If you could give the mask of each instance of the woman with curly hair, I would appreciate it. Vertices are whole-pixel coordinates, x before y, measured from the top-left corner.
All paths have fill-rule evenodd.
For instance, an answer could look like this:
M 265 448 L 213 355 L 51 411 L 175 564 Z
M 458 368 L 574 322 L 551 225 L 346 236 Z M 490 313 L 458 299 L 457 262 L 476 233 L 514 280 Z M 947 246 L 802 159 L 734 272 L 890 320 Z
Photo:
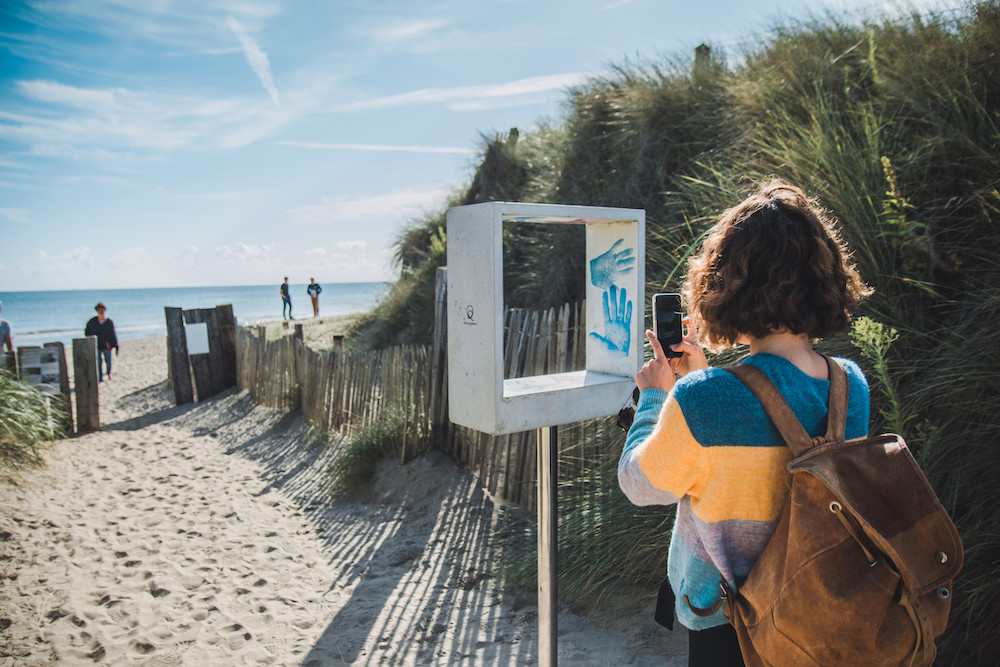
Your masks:
M 720 576 L 735 590 L 743 584 L 775 529 L 788 491 L 786 466 L 792 454 L 757 400 L 733 374 L 708 366 L 701 344 L 714 351 L 741 344 L 750 346 L 745 363 L 759 367 L 774 382 L 811 437 L 824 434 L 826 427 L 829 370 L 825 358 L 812 349 L 815 340 L 844 330 L 860 300 L 870 292 L 857 273 L 831 219 L 798 188 L 778 180 L 765 183 L 739 205 L 724 212 L 690 266 L 683 294 L 689 313 L 684 341 L 671 347 L 683 356 L 667 359 L 653 332 L 646 332 L 655 356 L 635 376 L 641 395 L 619 464 L 619 484 L 629 499 L 637 505 L 678 505 L 668 556 L 668 576 L 677 618 L 689 631 L 689 665 L 743 665 L 735 633 L 718 605 Z M 861 369 L 851 360 L 839 359 L 849 378 L 849 398 L 846 435 L 850 438 L 868 435 L 869 388 Z

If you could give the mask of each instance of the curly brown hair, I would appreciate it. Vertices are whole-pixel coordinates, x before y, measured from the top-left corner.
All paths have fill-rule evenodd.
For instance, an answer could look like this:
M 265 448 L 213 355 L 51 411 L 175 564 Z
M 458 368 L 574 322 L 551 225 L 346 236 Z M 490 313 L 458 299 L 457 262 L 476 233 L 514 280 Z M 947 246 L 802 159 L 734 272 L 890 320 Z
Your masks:
M 760 338 L 776 332 L 805 333 L 812 339 L 825 337 L 844 329 L 861 299 L 871 293 L 851 263 L 849 251 L 837 232 L 835 224 L 815 201 L 808 199 L 801 189 L 780 180 L 770 180 L 738 205 L 725 211 L 708 236 L 701 251 L 690 262 L 684 293 L 686 304 L 707 348 L 717 350 L 733 346 L 743 334 Z

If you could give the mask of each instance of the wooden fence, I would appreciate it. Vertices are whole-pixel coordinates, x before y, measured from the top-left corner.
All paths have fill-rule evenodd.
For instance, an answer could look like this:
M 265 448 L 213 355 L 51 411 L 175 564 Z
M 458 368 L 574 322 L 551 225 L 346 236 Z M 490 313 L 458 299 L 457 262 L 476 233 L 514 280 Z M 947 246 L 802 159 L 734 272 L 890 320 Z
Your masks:
M 303 344 L 301 324 L 296 327 L 296 334 L 267 342 L 263 328 L 240 328 L 236 334 L 237 384 L 259 405 L 290 411 L 299 410 L 312 427 L 345 432 L 384 417 L 386 410 L 402 410 L 406 416 L 402 460 L 420 453 L 418 444 L 440 447 L 477 476 L 480 484 L 490 494 L 529 508 L 536 502 L 536 430 L 496 436 L 449 424 L 447 412 L 447 343 L 445 313 L 445 274 L 443 268 L 438 274 L 434 338 L 432 346 L 402 346 L 374 352 L 315 351 Z M 505 378 L 514 378 L 577 370 L 584 368 L 586 331 L 581 303 L 543 310 L 508 309 L 505 314 Z M 622 435 L 610 419 L 563 425 L 559 430 L 560 478 L 575 477 L 607 453 L 606 443 Z
M 254 402 L 264 406 L 289 411 L 300 410 L 308 424 L 316 428 L 346 432 L 371 424 L 375 420 L 385 417 L 388 410 L 400 410 L 404 417 L 404 438 L 402 446 L 404 460 L 420 453 L 416 445 L 430 440 L 430 348 L 423 346 L 402 346 L 374 352 L 353 353 L 338 351 L 317 351 L 305 346 L 299 324 L 295 334 L 272 341 L 265 340 L 263 329 L 241 328 L 236 336 L 238 387 L 247 390 Z
M 561 307 L 544 310 L 506 309 L 504 321 L 504 344 L 505 378 L 524 377 L 583 369 L 585 362 L 584 351 L 586 334 L 582 319 L 583 304 L 566 304 Z M 445 449 L 458 461 L 478 476 L 480 485 L 491 494 L 529 508 L 535 503 L 536 459 L 536 430 L 497 436 L 458 426 L 452 426 L 450 436 L 444 443 Z M 567 438 L 560 437 L 560 450 L 566 446 Z M 558 416 L 554 416 L 554 423 L 559 424 Z

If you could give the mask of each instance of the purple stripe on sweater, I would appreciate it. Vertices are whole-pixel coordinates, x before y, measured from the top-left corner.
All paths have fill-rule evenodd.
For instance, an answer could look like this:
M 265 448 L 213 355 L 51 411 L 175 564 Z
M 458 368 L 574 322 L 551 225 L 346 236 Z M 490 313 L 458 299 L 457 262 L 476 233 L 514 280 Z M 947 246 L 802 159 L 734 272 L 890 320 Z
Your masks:
M 776 528 L 778 521 L 761 521 L 734 519 L 713 523 L 702 520 L 692 511 L 690 497 L 684 497 L 679 501 L 674 531 L 688 549 L 694 550 L 692 555 L 702 560 L 714 563 L 727 580 L 742 584 Z

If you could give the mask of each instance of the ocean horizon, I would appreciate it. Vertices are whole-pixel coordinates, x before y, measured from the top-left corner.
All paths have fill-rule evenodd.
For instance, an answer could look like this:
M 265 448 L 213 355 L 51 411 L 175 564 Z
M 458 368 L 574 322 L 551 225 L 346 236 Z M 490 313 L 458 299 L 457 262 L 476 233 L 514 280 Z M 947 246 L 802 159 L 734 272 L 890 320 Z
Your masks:
M 231 303 L 238 325 L 249 325 L 282 319 L 282 303 L 276 283 L 267 285 L 124 289 L 0 292 L 0 316 L 12 325 L 14 346 L 40 345 L 50 342 L 61 342 L 69 348 L 73 338 L 82 337 L 86 322 L 95 315 L 94 307 L 99 300 L 107 306 L 107 316 L 113 320 L 119 340 L 166 335 L 164 307 L 179 307 L 184 309 L 209 308 Z M 388 291 L 389 283 L 383 282 L 321 284 L 323 290 L 320 296 L 320 316 L 332 316 L 369 312 Z M 304 320 L 312 318 L 312 306 L 304 284 L 290 284 L 294 318 Z

